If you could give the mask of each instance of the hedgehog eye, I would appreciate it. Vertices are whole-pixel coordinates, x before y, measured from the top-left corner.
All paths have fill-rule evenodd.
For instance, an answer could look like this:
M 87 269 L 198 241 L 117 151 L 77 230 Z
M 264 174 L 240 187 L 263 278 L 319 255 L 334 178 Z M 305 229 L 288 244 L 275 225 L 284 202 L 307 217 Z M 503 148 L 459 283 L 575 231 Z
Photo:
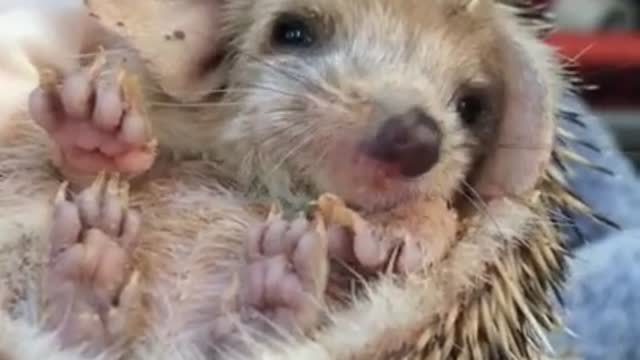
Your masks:
M 456 109 L 461 118 L 465 124 L 469 125 L 473 125 L 477 123 L 480 118 L 485 112 L 487 109 L 487 102 L 485 97 L 480 94 L 471 92 L 466 94 L 465 94 L 459 98 L 456 105 Z
M 280 48 L 296 49 L 297 48 L 309 48 L 316 44 L 317 39 L 317 35 L 310 23 L 309 19 L 298 15 L 290 14 L 282 14 L 276 19 L 272 28 L 271 38 L 271 42 L 273 46 Z

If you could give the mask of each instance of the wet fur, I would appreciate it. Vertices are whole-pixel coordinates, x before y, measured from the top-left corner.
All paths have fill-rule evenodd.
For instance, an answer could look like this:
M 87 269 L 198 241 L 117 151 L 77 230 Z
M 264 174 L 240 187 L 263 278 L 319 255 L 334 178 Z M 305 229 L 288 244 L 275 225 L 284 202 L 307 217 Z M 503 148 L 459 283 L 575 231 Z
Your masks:
M 465 304 L 450 304 L 450 299 L 473 292 L 489 264 L 501 264 L 501 255 L 514 251 L 522 245 L 521 241 L 535 243 L 548 237 L 545 231 L 544 213 L 532 212 L 530 207 L 544 212 L 544 204 L 535 204 L 540 207 L 519 205 L 509 200 L 499 200 L 491 206 L 497 213 L 481 212 L 468 228 L 474 230 L 452 247 L 444 261 L 422 276 L 405 282 L 394 282 L 392 276 L 374 284 L 364 298 L 358 300 L 349 311 L 335 313 L 332 324 L 321 330 L 314 340 L 288 345 L 285 351 L 266 352 L 262 358 L 303 358 L 317 359 L 356 358 L 385 358 L 385 352 L 399 351 L 405 353 L 419 343 L 418 338 L 424 330 L 438 322 L 442 314 L 451 314 L 452 309 Z M 2 174 L 11 174 L 1 178 L 3 191 L 7 189 L 8 198 L 2 198 L 2 208 L 12 215 L 3 218 L 3 234 L 25 234 L 22 229 L 29 229 L 26 235 L 3 241 L 3 246 L 21 248 L 25 255 L 17 256 L 14 252 L 0 263 L 7 264 L 8 278 L 15 276 L 15 268 L 38 268 L 41 264 L 39 235 L 45 233 L 49 207 L 47 201 L 53 194 L 59 183 L 46 160 L 47 154 L 44 135 L 30 125 L 24 114 L 20 114 L 4 129 L 2 143 L 9 145 L 9 150 L 1 152 Z M 177 220 L 180 241 L 185 240 L 184 224 L 195 224 L 218 233 L 221 229 L 211 221 L 220 212 L 220 208 L 209 208 L 210 204 L 201 204 L 199 199 L 203 191 L 213 194 L 214 198 L 231 199 L 204 179 L 210 175 L 206 170 L 190 170 L 186 164 L 186 168 L 177 167 L 173 172 L 193 179 L 180 185 L 159 176 L 156 185 L 148 184 L 139 196 L 150 219 L 163 217 L 162 213 L 168 211 L 166 200 L 176 198 L 167 195 L 178 194 L 181 201 L 171 205 L 184 211 L 184 218 Z M 142 348 L 142 354 L 148 351 L 156 358 L 196 358 L 189 346 L 166 349 L 167 342 L 160 340 L 148 349 Z M 11 346 L 3 350 L 12 358 L 22 359 L 37 358 L 37 345 L 26 349 Z M 18 322 L 2 322 L 0 332 L 32 335 L 35 329 Z M 536 59 L 547 59 L 545 49 L 522 33 L 522 45 Z M 34 339 L 54 359 L 53 351 L 45 334 Z M 209 209 L 213 214 L 202 219 L 193 218 L 193 206 Z M 542 79 L 542 83 L 551 88 L 555 87 L 552 73 L 547 73 L 546 60 L 538 64 L 551 79 Z M 251 217 L 227 225 L 238 231 L 251 221 Z M 30 171 L 28 183 L 14 171 L 18 168 Z M 505 15 L 504 29 L 517 31 L 509 17 Z M 536 202 L 535 197 L 525 194 L 521 200 L 530 205 Z M 195 236 L 186 240 L 196 242 L 203 238 Z M 23 194 L 28 192 L 35 192 L 27 200 Z M 193 171 L 204 173 L 201 177 L 193 176 Z M 11 284 L 24 284 L 21 278 Z M 238 219 L 247 215 L 239 210 Z M 29 223 L 24 222 L 25 214 L 29 214 Z M 440 330 L 434 325 L 433 331 L 436 335 Z M 175 192 L 176 187 L 182 188 L 185 192 Z M 28 152 L 31 157 L 27 160 L 23 156 Z M 147 202 L 158 205 L 157 210 Z M 549 103 L 555 99 L 549 94 Z

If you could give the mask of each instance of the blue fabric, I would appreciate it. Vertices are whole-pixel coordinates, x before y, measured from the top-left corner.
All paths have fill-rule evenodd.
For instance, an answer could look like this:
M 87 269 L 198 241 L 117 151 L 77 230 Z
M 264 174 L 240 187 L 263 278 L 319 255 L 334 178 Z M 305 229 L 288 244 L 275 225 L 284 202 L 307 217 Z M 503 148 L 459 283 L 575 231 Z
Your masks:
M 583 242 L 573 233 L 569 233 L 571 244 L 575 249 L 575 258 L 571 263 L 571 272 L 564 296 L 566 325 L 574 334 L 564 333 L 551 336 L 560 353 L 569 348 L 574 348 L 583 360 L 640 360 L 640 217 L 637 212 L 640 207 L 640 182 L 631 164 L 619 150 L 608 127 L 575 97 L 567 96 L 564 104 L 566 108 L 578 113 L 581 121 L 585 123 L 586 128 L 567 122 L 566 126 L 582 139 L 587 140 L 602 149 L 602 154 L 583 147 L 574 147 L 578 152 L 598 165 L 605 166 L 615 173 L 612 177 L 584 168 L 577 169 L 570 179 L 571 187 L 597 211 L 619 224 L 624 230 L 618 231 L 582 218 L 578 222 L 578 227 L 584 238 Z
M 563 334 L 556 339 L 561 343 L 561 348 L 573 345 L 584 360 L 635 360 L 640 359 L 640 289 L 640 229 L 631 229 L 620 233 L 608 235 L 597 243 L 582 247 L 578 252 L 572 266 L 572 272 L 565 295 L 566 307 L 565 321 L 569 329 L 575 334 Z
M 620 150 L 612 135 L 608 126 L 591 112 L 580 99 L 572 95 L 567 95 L 563 103 L 563 109 L 577 114 L 579 119 L 586 127 L 582 127 L 570 121 L 563 121 L 562 125 L 573 133 L 579 138 L 596 146 L 602 151 L 599 153 L 581 145 L 573 145 L 572 149 L 598 166 L 604 167 L 613 172 L 613 176 L 582 166 L 572 166 L 573 174 L 569 179 L 572 189 L 579 195 L 597 212 L 604 215 L 625 229 L 640 227 L 640 216 L 636 216 L 636 210 L 640 204 L 640 184 L 633 166 Z M 583 217 L 578 217 L 578 228 L 584 236 L 586 242 L 595 242 L 605 239 L 607 235 L 616 231 L 608 227 L 594 222 Z M 574 247 L 582 245 L 580 240 L 573 233 L 569 233 L 571 243 Z

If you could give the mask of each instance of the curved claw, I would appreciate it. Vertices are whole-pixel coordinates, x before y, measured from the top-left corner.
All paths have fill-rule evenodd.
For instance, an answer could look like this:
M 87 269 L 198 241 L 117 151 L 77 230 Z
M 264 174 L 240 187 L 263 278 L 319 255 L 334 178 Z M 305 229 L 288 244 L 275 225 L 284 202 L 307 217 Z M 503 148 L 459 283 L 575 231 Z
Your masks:
M 48 94 L 56 94 L 57 90 L 56 88 L 60 82 L 60 77 L 58 73 L 54 70 L 49 68 L 37 68 L 39 83 L 40 87 Z

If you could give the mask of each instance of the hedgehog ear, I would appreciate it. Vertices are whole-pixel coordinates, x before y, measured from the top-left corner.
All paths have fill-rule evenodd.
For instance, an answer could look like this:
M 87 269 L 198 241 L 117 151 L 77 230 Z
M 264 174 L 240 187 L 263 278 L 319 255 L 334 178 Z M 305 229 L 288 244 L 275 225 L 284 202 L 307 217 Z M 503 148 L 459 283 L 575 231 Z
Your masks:
M 496 40 L 501 50 L 500 58 L 505 84 L 505 97 L 503 113 L 497 126 L 498 137 L 480 170 L 473 186 L 485 200 L 505 196 L 521 196 L 534 189 L 550 162 L 554 139 L 556 87 L 561 84 L 557 80 L 551 51 L 533 36 L 526 33 L 514 23 L 505 23 L 501 36 Z
M 85 0 L 85 4 L 93 16 L 105 27 L 121 36 L 145 61 L 147 69 L 166 93 L 179 100 L 195 100 L 212 89 L 219 87 L 223 81 L 222 75 L 224 72 L 219 65 L 221 42 L 221 1 L 186 0 L 178 1 L 150 0 Z

